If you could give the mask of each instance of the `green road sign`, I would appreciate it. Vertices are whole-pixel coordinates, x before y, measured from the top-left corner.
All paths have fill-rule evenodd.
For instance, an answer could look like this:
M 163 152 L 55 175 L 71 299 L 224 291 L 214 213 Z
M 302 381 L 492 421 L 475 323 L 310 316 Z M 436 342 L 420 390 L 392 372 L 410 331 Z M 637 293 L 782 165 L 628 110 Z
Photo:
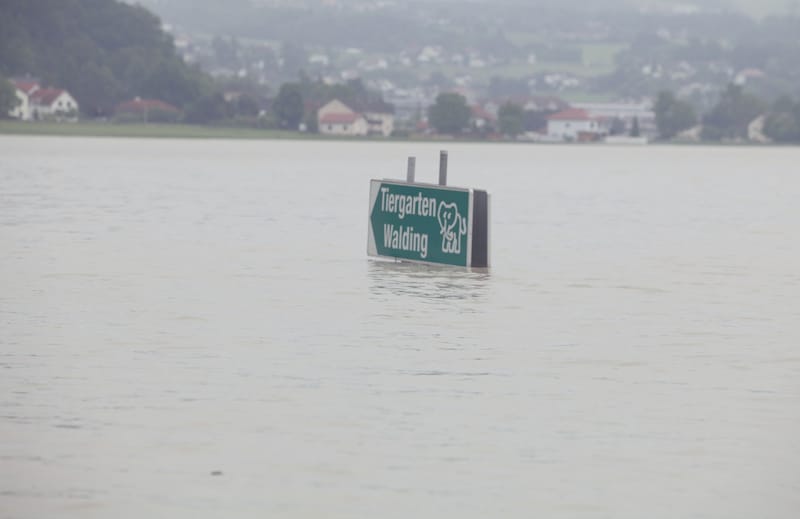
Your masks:
M 381 180 L 371 180 L 370 201 L 368 255 L 395 258 L 414 261 L 463 266 L 467 267 L 475 264 L 472 253 L 473 237 L 473 191 L 468 189 Z

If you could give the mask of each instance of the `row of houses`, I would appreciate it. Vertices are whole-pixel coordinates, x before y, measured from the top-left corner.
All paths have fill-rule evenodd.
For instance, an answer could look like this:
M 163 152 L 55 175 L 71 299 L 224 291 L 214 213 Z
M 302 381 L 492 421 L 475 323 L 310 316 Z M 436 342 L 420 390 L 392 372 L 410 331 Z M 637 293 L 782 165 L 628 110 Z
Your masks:
M 345 136 L 390 136 L 394 130 L 394 115 L 390 105 L 384 103 L 368 106 L 362 111 L 357 111 L 338 100 L 333 100 L 318 109 L 317 113 L 318 131 L 323 134 Z M 67 90 L 55 88 L 43 88 L 37 80 L 23 79 L 11 79 L 19 102 L 9 113 L 9 116 L 22 121 L 53 120 L 77 121 L 79 111 L 79 104 Z M 116 117 L 147 122 L 161 122 L 178 119 L 180 109 L 159 100 L 137 98 L 118 104 L 115 110 Z
M 598 141 L 618 135 L 628 135 L 634 132 L 645 139 L 655 137 L 656 133 L 655 115 L 650 102 L 594 103 L 577 103 L 571 104 L 556 96 L 533 96 L 505 100 L 517 105 L 527 113 L 538 114 L 534 122 L 528 121 L 527 130 L 521 137 L 529 140 L 549 142 L 575 142 Z M 498 116 L 502 103 L 490 101 L 485 103 L 472 105 L 470 125 L 473 130 L 486 134 L 499 132 Z
M 394 130 L 394 115 L 389 105 L 382 104 L 375 106 L 368 106 L 364 111 L 356 111 L 339 100 L 335 99 L 322 106 L 317 112 L 317 123 L 319 133 L 328 135 L 351 136 L 367 136 L 371 135 L 387 137 L 391 135 Z
M 79 104 L 69 92 L 63 89 L 55 88 L 43 88 L 38 81 L 30 79 L 12 79 L 10 83 L 14 86 L 19 103 L 8 113 L 9 117 L 24 121 L 54 120 L 61 121 L 74 121 L 78 119 L 79 111 Z M 118 104 L 114 111 L 116 118 L 147 122 L 165 122 L 177 120 L 181 114 L 179 109 L 163 101 L 137 98 Z
M 577 104 L 573 106 L 556 97 L 546 96 L 514 101 L 527 111 L 546 113 L 546 125 L 535 131 L 528 132 L 523 136 L 531 140 L 556 142 L 561 141 L 597 141 L 615 133 L 620 133 L 620 123 L 624 133 L 628 133 L 635 122 L 640 134 L 646 137 L 655 136 L 655 118 L 650 106 L 646 104 Z M 335 98 L 317 110 L 317 127 L 320 134 L 342 136 L 389 136 L 393 133 L 395 124 L 392 106 L 384 103 L 372 104 L 358 111 Z M 14 79 L 13 83 L 20 103 L 8 114 L 14 118 L 27 121 L 51 119 L 62 120 L 77 120 L 79 107 L 73 96 L 65 90 L 56 88 L 42 88 L 36 80 Z M 176 120 L 180 112 L 177 108 L 161 101 L 136 98 L 119 105 L 115 111 L 117 115 L 147 122 Z M 473 105 L 471 125 L 477 131 L 489 134 L 497 130 L 498 104 L 490 102 L 483 105 Z
M 635 135 L 636 138 L 646 140 L 657 135 L 654 113 L 649 109 L 635 110 L 626 105 L 590 105 L 585 107 L 575 106 L 555 113 L 547 117 L 547 125 L 545 134 L 537 136 L 530 136 L 535 140 L 577 142 L 591 142 L 595 141 L 612 139 L 617 135 Z
M 592 103 L 571 105 L 561 99 L 551 96 L 543 96 L 517 101 L 524 110 L 547 113 L 546 126 L 535 132 L 531 132 L 526 135 L 529 139 L 549 141 L 595 141 L 620 131 L 628 133 L 635 124 L 643 136 L 653 136 L 655 132 L 655 117 L 649 105 L 645 104 L 608 103 L 604 104 Z M 317 110 L 318 131 L 322 134 L 344 136 L 366 136 L 371 135 L 388 137 L 394 131 L 394 115 L 388 106 L 373 107 L 358 112 L 339 100 L 332 100 Z M 484 105 L 471 105 L 471 126 L 478 131 L 491 133 L 497 126 L 498 104 L 489 102 Z M 419 129 L 424 131 L 427 126 L 423 124 Z
M 20 79 L 12 79 L 11 82 L 15 89 L 16 96 L 19 102 L 16 107 L 9 112 L 9 116 L 24 121 L 53 119 L 58 120 L 77 120 L 79 112 L 79 105 L 73 96 L 66 90 L 57 88 L 43 88 L 36 80 Z
M 531 140 L 556 142 L 563 141 L 598 141 L 617 133 L 630 133 L 635 125 L 643 138 L 656 136 L 655 117 L 649 103 L 588 103 L 572 105 L 554 96 L 543 96 L 524 100 L 515 100 L 526 111 L 546 113 L 546 125 L 536 131 L 529 132 L 524 136 Z M 322 134 L 342 136 L 366 136 L 371 135 L 388 137 L 394 131 L 394 114 L 385 105 L 358 112 L 339 100 L 332 100 L 317 110 L 318 131 Z M 478 132 L 490 133 L 497 130 L 498 103 L 471 106 L 471 127 Z M 424 122 L 416 130 L 430 131 Z

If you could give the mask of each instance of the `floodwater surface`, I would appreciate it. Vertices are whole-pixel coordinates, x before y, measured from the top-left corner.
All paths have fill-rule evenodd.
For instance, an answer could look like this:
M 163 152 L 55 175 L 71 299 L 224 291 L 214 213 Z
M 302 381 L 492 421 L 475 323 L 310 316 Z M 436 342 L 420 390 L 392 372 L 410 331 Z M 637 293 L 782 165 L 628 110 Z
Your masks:
M 487 518 L 797 518 L 800 511 L 800 148 L 539 146 L 529 145 L 49 138 L 0 136 L 0 518 L 76 517 Z M 487 189 L 491 195 L 491 269 L 474 271 L 375 261 L 366 257 L 369 178 L 404 178 L 407 155 L 417 155 L 417 180 L 435 182 L 438 151 L 449 149 L 449 184 Z

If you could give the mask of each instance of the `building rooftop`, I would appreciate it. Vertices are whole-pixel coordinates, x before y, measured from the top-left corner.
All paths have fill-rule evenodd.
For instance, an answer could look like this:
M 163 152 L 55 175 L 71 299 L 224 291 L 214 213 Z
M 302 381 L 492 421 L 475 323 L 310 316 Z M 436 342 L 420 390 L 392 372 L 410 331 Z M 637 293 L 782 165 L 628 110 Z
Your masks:
M 563 121 L 589 121 L 595 119 L 591 117 L 587 111 L 582 109 L 576 108 L 571 108 L 554 114 L 548 117 L 548 120 Z

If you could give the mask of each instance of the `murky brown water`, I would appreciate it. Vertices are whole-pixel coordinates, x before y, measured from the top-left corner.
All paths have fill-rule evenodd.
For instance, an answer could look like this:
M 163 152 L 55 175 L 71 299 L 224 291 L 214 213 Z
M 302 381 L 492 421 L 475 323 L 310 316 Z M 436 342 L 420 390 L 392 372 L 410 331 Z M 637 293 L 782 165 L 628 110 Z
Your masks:
M 327 517 L 796 518 L 800 504 L 800 149 L 669 147 L 636 148 L 450 144 L 450 184 L 486 188 L 492 193 L 492 267 L 488 273 L 374 262 L 365 258 L 369 177 L 403 178 L 406 156 L 418 156 L 417 179 L 435 181 L 439 145 L 324 142 L 265 142 L 28 138 L 0 136 L 0 517 Z

